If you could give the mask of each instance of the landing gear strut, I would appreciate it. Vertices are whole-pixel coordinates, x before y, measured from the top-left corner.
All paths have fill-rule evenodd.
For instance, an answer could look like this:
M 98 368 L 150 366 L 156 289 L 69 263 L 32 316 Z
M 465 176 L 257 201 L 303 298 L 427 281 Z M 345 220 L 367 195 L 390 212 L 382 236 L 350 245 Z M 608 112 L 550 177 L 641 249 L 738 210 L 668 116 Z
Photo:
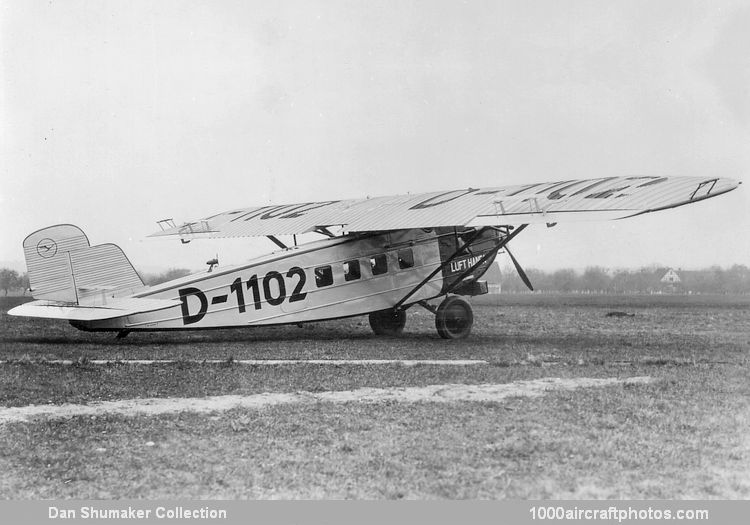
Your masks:
M 401 309 L 389 309 L 380 311 L 369 313 L 369 322 L 372 329 L 375 334 L 380 335 L 393 336 L 401 334 L 406 322 L 406 312 Z
M 446 298 L 438 307 L 436 313 L 435 322 L 437 330 L 440 336 L 445 339 L 461 339 L 467 337 L 471 330 L 473 323 L 473 312 L 470 304 L 465 300 L 455 296 L 446 297 Z

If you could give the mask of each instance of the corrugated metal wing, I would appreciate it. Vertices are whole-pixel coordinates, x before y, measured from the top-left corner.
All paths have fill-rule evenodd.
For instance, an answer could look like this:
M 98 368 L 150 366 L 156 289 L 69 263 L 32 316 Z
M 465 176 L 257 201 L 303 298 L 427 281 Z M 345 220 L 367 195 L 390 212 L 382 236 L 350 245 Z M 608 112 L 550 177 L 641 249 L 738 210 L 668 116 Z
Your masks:
M 157 233 L 152 236 L 175 235 L 189 237 L 198 230 L 211 237 L 230 237 L 301 234 L 323 227 L 337 226 L 348 232 L 473 225 L 513 225 L 525 223 L 615 219 L 681 205 L 716 196 L 736 188 L 739 182 L 723 178 L 670 177 L 611 177 L 598 179 L 563 181 L 478 189 L 469 189 L 353 200 L 314 202 L 233 210 Z

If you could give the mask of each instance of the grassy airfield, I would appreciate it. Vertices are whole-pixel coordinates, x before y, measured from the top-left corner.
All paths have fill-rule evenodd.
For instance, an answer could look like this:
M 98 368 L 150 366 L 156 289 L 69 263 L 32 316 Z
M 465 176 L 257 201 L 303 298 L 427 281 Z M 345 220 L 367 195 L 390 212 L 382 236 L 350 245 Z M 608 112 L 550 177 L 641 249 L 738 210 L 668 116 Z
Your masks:
M 117 342 L 112 334 L 81 333 L 63 322 L 9 317 L 4 313 L 18 300 L 10 298 L 0 306 L 0 407 L 162 398 L 356 390 L 365 387 L 381 389 L 449 384 L 470 385 L 509 383 L 544 378 L 603 378 L 652 377 L 652 383 L 549 392 L 539 397 L 511 397 L 500 401 L 460 402 L 304 403 L 204 413 L 180 412 L 150 416 L 103 415 L 0 423 L 0 495 L 4 498 L 716 498 L 750 498 L 750 297 L 690 296 L 558 296 L 524 295 L 476 298 L 474 331 L 468 340 L 448 343 L 436 335 L 432 315 L 418 307 L 411 309 L 403 338 L 375 338 L 364 317 L 295 327 L 199 332 L 134 334 Z M 270 366 L 238 364 L 242 359 L 477 359 L 488 363 L 463 366 L 376 364 L 295 364 Z M 135 365 L 116 361 L 132 359 L 170 359 L 171 363 Z M 72 367 L 48 363 L 56 358 L 73 360 Z M 623 311 L 634 316 L 608 317 L 610 311 Z M 113 359 L 109 365 L 91 364 L 94 359 Z

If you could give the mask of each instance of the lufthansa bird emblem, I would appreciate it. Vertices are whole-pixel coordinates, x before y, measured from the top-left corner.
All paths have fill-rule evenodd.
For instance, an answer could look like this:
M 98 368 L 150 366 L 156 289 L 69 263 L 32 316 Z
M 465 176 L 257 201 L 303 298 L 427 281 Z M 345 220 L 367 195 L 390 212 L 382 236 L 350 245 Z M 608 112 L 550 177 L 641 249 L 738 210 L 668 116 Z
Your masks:
M 45 238 L 40 240 L 36 247 L 38 255 L 44 258 L 50 258 L 54 256 L 57 252 L 57 245 L 55 241 L 49 238 Z

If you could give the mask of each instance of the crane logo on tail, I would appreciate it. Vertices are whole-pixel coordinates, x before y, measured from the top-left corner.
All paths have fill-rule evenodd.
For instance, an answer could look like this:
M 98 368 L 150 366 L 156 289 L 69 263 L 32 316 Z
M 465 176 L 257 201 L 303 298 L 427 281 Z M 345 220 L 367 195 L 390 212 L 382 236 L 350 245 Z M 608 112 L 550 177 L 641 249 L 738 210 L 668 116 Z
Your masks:
M 57 245 L 55 241 L 49 238 L 45 238 L 40 240 L 36 248 L 37 252 L 41 257 L 46 258 L 50 258 L 54 256 L 57 252 Z

